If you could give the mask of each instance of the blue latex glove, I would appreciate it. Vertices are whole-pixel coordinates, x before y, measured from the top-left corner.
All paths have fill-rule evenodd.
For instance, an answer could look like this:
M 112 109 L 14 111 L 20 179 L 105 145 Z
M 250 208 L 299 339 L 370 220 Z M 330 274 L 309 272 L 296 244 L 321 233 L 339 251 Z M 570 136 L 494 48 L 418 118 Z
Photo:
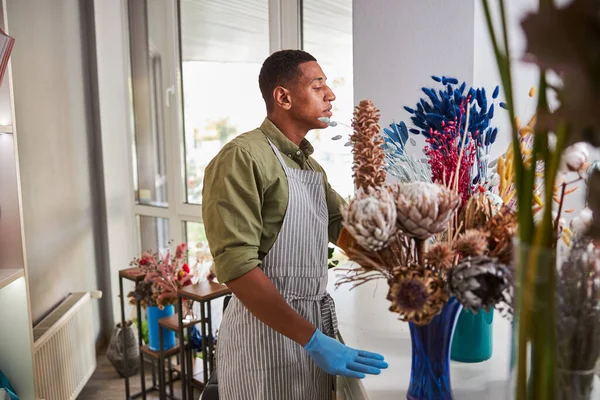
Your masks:
M 340 375 L 360 379 L 364 378 L 366 373 L 376 375 L 380 374 L 380 370 L 388 367 L 387 363 L 383 361 L 384 357 L 378 354 L 351 348 L 330 337 L 324 335 L 318 328 L 304 348 L 309 354 L 313 361 L 323 370 L 332 375 Z

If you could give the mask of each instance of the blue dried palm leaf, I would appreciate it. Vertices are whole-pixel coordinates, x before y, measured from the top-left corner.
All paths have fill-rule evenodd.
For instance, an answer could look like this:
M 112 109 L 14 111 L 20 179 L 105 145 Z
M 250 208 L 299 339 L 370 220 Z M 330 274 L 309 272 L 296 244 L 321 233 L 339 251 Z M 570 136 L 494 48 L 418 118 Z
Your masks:
M 396 155 L 400 155 L 404 154 L 405 150 L 405 146 L 408 139 L 408 133 L 407 128 L 404 122 L 399 123 L 401 124 L 391 123 L 389 127 L 383 129 L 384 145 L 387 145 L 386 149 L 394 149 L 391 153 Z
M 478 89 L 467 86 L 466 82 L 461 83 L 455 78 L 443 76 L 432 76 L 433 81 L 442 84 L 442 89 L 424 87 L 420 90 L 426 95 L 418 100 L 414 108 L 405 106 L 404 108 L 412 115 L 410 119 L 414 126 L 405 131 L 411 134 L 421 134 L 430 139 L 430 128 L 442 132 L 442 124 L 454 120 L 460 113 L 460 106 L 470 95 L 469 108 L 469 125 L 468 130 L 479 147 L 491 145 L 495 140 L 495 135 L 490 123 L 494 115 L 495 109 L 493 101 L 489 106 L 486 92 L 484 88 Z M 461 143 L 465 130 L 466 118 L 462 118 L 460 131 Z M 495 87 L 492 97 L 496 99 L 499 93 L 499 87 Z M 431 146 L 435 148 L 436 144 L 432 142 Z M 470 139 L 467 136 L 465 143 Z

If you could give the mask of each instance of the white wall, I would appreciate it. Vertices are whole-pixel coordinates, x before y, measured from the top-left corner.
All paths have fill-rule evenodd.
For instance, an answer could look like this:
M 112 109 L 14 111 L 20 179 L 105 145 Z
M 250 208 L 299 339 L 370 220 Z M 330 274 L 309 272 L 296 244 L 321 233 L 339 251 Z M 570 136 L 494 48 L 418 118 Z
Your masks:
M 354 101 L 356 105 L 361 99 L 370 99 L 382 112 L 381 126 L 387 126 L 393 121 L 405 120 L 409 115 L 402 107 L 406 105 L 414 105 L 423 94 L 420 89 L 424 86 L 431 86 L 434 82 L 430 79 L 431 75 L 441 75 L 452 76 L 471 84 L 473 80 L 473 57 L 474 2 L 461 0 L 353 0 L 354 69 Z
M 77 0 L 8 0 L 8 18 L 12 34 L 16 39 L 12 59 L 14 75 L 15 109 L 19 133 L 19 152 L 23 201 L 23 209 L 32 314 L 34 322 L 40 319 L 70 292 L 92 290 L 100 287 L 96 247 L 98 230 L 95 221 L 95 187 L 92 157 L 92 136 L 87 66 L 85 58 L 86 38 L 82 25 L 81 2 Z M 94 303 L 95 321 L 99 322 L 99 305 Z M 98 322 L 96 332 L 100 329 Z
M 96 333 L 108 335 L 115 321 L 120 321 L 118 289 L 118 270 L 126 268 L 137 251 L 133 206 L 134 202 L 131 145 L 131 126 L 129 80 L 129 54 L 126 0 L 99 0 L 87 3 L 76 0 L 8 0 L 8 16 L 16 43 L 13 55 L 16 118 L 18 122 L 24 218 L 31 296 L 32 316 L 35 322 L 48 312 L 70 292 L 102 289 L 105 297 L 94 305 Z

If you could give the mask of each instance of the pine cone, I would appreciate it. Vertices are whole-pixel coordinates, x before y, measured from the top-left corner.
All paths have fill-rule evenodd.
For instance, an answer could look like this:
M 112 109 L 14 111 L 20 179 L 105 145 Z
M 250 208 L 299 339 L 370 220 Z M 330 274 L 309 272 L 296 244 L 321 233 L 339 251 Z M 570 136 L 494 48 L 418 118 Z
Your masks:
M 364 191 L 360 188 L 354 197 L 347 206 L 342 209 L 343 225 L 348 232 L 352 235 L 358 245 L 368 250 L 376 252 L 387 246 L 389 242 L 394 236 L 396 232 L 396 223 L 397 215 L 394 195 L 385 187 L 377 189 L 371 187 Z
M 353 175 L 356 188 L 366 190 L 370 187 L 378 187 L 383 185 L 386 179 L 385 162 L 385 154 L 382 145 L 385 142 L 380 134 L 380 128 L 378 124 L 380 116 L 379 111 L 370 100 L 362 100 L 357 107 L 355 107 L 352 125 L 354 132 L 350 139 L 353 143 L 353 153 L 354 157 L 353 170 Z
M 484 254 L 487 250 L 487 235 L 483 232 L 479 230 L 475 229 L 470 229 L 465 232 L 458 237 L 454 244 L 454 248 L 461 256 L 466 257 L 471 257 L 480 256 Z
M 427 251 L 425 258 L 427 265 L 428 265 L 434 268 L 438 271 L 445 271 L 450 268 L 451 268 L 454 262 L 455 254 L 454 252 L 446 242 L 437 242 L 430 247 Z
M 474 312 L 478 312 L 481 307 L 488 312 L 491 307 L 503 302 L 509 304 L 511 303 L 510 295 L 511 285 L 511 280 L 509 271 L 507 266 L 499 263 L 497 259 L 492 258 L 485 256 L 469 257 L 464 259 L 455 267 L 448 271 L 448 278 L 449 289 L 452 295 L 456 296 L 465 308 Z
M 438 275 L 434 274 L 431 270 L 417 266 L 397 269 L 394 273 L 394 278 L 389 282 L 390 286 L 387 299 L 391 301 L 390 311 L 399 313 L 399 319 L 406 322 L 412 322 L 419 326 L 428 324 L 437 315 L 441 312 L 444 305 L 449 299 L 449 295 L 445 288 L 444 280 Z
M 422 182 L 412 182 L 399 185 L 396 203 L 397 209 L 397 224 L 404 234 L 408 236 L 423 240 L 440 233 L 444 231 L 448 228 L 448 223 L 460 204 L 460 197 L 456 194 L 445 187 L 437 184 Z

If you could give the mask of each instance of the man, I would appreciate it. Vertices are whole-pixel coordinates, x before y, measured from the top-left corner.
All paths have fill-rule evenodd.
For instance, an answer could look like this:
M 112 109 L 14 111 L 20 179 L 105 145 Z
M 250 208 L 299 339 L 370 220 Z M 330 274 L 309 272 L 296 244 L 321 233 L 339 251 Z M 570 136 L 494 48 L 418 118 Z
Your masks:
M 305 137 L 309 130 L 328 127 L 320 119 L 331 117 L 332 102 L 335 98 L 318 63 L 310 54 L 299 50 L 284 50 L 273 54 L 265 60 L 259 75 L 259 85 L 266 104 L 267 116 L 260 128 L 239 136 L 226 145 L 206 168 L 203 191 L 203 218 L 207 237 L 214 259 L 217 279 L 226 284 L 234 294 L 223 317 L 217 349 L 217 371 L 220 400 L 330 400 L 335 375 L 363 378 L 365 373 L 377 374 L 387 366 L 381 355 L 352 349 L 336 341 L 337 325 L 333 301 L 327 292 L 327 241 L 336 242 L 341 228 L 340 206 L 345 202 L 330 186 L 321 166 L 311 157 L 313 149 Z

